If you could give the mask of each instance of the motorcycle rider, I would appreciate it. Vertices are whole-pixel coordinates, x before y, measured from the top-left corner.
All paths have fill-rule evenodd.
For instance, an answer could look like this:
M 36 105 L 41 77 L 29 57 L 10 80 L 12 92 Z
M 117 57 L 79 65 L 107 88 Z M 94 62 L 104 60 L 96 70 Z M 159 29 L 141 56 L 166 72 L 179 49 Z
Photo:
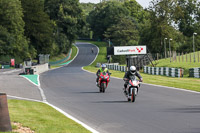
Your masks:
M 91 47 L 91 52 L 94 53 L 94 49 L 92 48 Z
M 123 79 L 125 81 L 124 88 L 123 89 L 125 94 L 127 95 L 127 86 L 129 82 L 129 80 L 133 79 L 133 77 L 134 79 L 136 75 L 140 80 L 138 81 L 143 82 L 142 76 L 139 74 L 139 71 L 138 73 L 135 66 L 131 66 L 129 71 L 126 72 Z
M 108 74 L 110 78 L 110 73 L 108 69 L 107 69 L 105 64 L 102 64 L 100 69 L 98 70 L 96 74 L 97 78 L 96 81 L 96 85 L 98 85 L 99 78 L 100 74 L 104 72 L 108 73 Z

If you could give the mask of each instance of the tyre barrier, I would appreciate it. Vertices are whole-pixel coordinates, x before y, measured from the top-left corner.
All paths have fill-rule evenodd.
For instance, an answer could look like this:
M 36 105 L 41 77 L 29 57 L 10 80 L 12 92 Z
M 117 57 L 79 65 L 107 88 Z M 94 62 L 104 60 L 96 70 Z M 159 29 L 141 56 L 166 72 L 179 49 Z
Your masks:
M 180 77 L 178 78 L 183 77 L 183 74 L 184 70 L 180 68 L 176 68 L 162 67 L 150 67 L 144 66 L 144 73 L 147 73 L 153 75 L 161 75 L 171 77 Z
M 113 70 L 125 72 L 126 70 L 126 66 L 115 65 L 111 64 L 106 64 L 106 67 L 111 70 Z
M 190 68 L 189 71 L 189 77 L 200 78 L 200 68 Z

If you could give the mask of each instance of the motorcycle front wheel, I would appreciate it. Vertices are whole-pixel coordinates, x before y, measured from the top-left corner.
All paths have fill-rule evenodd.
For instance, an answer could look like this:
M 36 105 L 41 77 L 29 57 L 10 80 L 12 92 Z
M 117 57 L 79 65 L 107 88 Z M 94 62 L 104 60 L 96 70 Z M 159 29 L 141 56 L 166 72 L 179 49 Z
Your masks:
M 103 93 L 105 93 L 106 85 L 106 83 L 101 83 L 101 89 Z
M 131 102 L 135 102 L 136 96 L 135 92 L 135 88 L 134 88 L 130 90 L 132 91 L 131 99 Z

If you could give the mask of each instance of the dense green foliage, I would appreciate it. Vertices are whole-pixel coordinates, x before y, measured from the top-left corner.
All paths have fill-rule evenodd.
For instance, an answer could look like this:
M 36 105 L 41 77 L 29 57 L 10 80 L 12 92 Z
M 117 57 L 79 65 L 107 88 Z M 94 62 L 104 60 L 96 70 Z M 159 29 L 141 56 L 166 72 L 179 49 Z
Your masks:
M 97 5 L 96 5 L 95 9 L 90 12 L 88 19 L 89 25 L 90 23 L 91 28 L 94 32 L 94 37 L 98 39 L 104 39 L 105 37 L 103 35 L 107 29 L 113 25 L 117 24 L 120 19 L 128 15 L 130 15 L 129 14 L 128 10 L 121 5 L 121 3 L 117 2 L 104 2 L 106 3 L 101 3 Z
M 78 1 L 79 0 L 46 0 L 45 3 L 45 10 L 53 21 L 55 25 L 54 29 L 54 33 L 56 38 L 56 43 L 58 44 L 59 48 L 59 53 L 68 51 L 71 47 L 71 45 L 75 40 L 77 38 L 77 34 L 81 32 L 81 31 L 85 25 L 85 21 L 82 10 Z
M 50 54 L 51 56 L 55 56 L 63 53 L 67 53 L 70 48 L 72 44 L 78 36 L 77 35 L 82 33 L 84 28 L 86 24 L 86 18 L 81 8 L 78 0 L 0 0 L 0 55 L 1 59 L 6 59 L 3 61 L 9 61 L 6 57 L 18 58 L 22 61 L 24 59 L 28 57 L 35 58 L 39 54 Z
M 44 6 L 43 2 L 40 1 L 42 0 L 21 0 L 24 11 L 24 17 L 23 19 L 25 23 L 25 34 L 30 40 L 30 48 L 32 48 L 32 54 L 33 52 L 35 56 L 36 55 L 35 51 L 37 51 L 37 55 L 41 53 L 42 54 L 50 54 L 54 51 L 52 50 L 53 38 L 53 26 L 48 15 L 44 12 Z
M 29 54 L 28 47 L 28 42 L 25 36 L 24 35 L 24 23 L 23 18 L 22 20 L 23 14 L 21 4 L 19 0 L 0 0 L 0 46 L 1 50 L 0 51 L 0 55 L 6 56 L 4 55 L 9 55 L 13 57 L 17 57 L 15 56 L 22 58 L 30 56 Z

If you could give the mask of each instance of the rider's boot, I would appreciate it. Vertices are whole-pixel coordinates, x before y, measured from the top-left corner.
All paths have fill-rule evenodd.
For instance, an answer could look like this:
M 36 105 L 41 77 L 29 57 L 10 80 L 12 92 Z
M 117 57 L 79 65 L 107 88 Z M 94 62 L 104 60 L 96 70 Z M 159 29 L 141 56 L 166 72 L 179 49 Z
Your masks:
M 97 87 L 99 87 L 99 83 L 97 81 L 96 83 Z
M 127 97 L 128 93 L 127 91 L 126 88 L 123 88 L 124 92 L 124 93 Z

